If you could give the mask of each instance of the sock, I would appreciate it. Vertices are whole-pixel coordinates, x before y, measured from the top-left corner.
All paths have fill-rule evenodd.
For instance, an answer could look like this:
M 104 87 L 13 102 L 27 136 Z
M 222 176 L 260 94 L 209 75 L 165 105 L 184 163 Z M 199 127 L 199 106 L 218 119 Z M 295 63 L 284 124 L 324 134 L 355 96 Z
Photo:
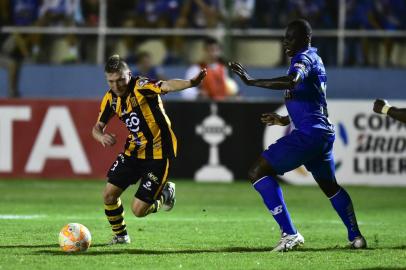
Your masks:
M 160 198 L 160 199 L 155 201 L 149 208 L 146 212 L 146 215 L 153 213 L 155 213 L 159 211 L 162 205 L 164 200 L 164 196 L 162 194 Z
M 126 226 L 124 219 L 124 210 L 120 198 L 118 198 L 117 202 L 113 204 L 105 204 L 105 213 L 110 224 L 112 228 L 113 233 L 116 235 L 121 236 L 127 235 Z
M 338 192 L 330 198 L 331 203 L 334 208 L 342 220 L 346 227 L 348 232 L 348 238 L 351 242 L 356 237 L 361 235 L 358 226 L 352 202 L 350 197 L 348 193 L 342 188 Z
M 292 235 L 298 233 L 292 222 L 289 213 L 285 204 L 281 188 L 280 187 L 276 180 L 269 176 L 266 176 L 256 181 L 252 186 L 259 192 L 262 197 L 265 204 L 276 221 L 279 225 L 282 231 L 287 234 Z

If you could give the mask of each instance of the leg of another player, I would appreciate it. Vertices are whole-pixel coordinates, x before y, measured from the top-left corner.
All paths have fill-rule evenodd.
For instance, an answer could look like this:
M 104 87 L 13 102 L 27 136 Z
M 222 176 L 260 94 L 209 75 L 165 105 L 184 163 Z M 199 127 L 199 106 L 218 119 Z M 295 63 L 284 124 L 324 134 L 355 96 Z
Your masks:
M 282 232 L 289 235 L 293 235 L 297 233 L 297 231 L 291 219 L 284 200 L 281 187 L 279 185 L 275 177 L 276 174 L 270 164 L 261 156 L 254 164 L 249 171 L 249 178 L 254 188 L 259 192 L 263 199 L 264 203 L 280 227 Z
M 130 241 L 127 233 L 126 226 L 124 219 L 124 209 L 121 201 L 120 196 L 123 192 L 122 189 L 110 183 L 107 183 L 104 190 L 103 195 L 105 209 L 105 213 L 110 224 L 113 232 L 115 236 L 110 244 L 123 243 L 129 243 Z
M 145 202 L 137 198 L 134 198 L 132 205 L 132 210 L 133 214 L 137 217 L 144 217 L 151 213 L 154 213 L 158 211 L 160 207 L 160 201 L 156 201 L 152 204 Z

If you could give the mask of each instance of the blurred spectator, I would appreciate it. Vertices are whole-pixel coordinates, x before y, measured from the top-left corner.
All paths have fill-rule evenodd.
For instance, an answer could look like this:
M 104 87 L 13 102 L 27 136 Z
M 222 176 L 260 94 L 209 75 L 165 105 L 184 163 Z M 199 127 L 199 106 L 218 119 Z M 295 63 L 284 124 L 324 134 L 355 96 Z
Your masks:
M 150 53 L 145 51 L 141 51 L 137 56 L 136 68 L 133 71 L 133 76 L 140 76 L 149 78 L 153 80 L 166 80 L 164 73 L 162 68 L 158 66 L 154 66 L 152 62 L 152 58 Z
M 204 59 L 199 63 L 191 66 L 186 72 L 186 79 L 190 79 L 197 75 L 202 68 L 207 68 L 207 75 L 200 85 L 181 92 L 182 97 L 186 99 L 207 98 L 214 100 L 223 100 L 238 94 L 238 88 L 236 82 L 229 77 L 227 63 L 221 58 L 221 45 L 213 38 L 209 37 L 204 40 Z
M 83 23 L 83 19 L 81 11 L 81 0 L 42 0 L 39 11 L 39 25 L 59 25 L 68 26 L 79 25 Z
M 288 8 L 288 1 L 284 0 L 256 0 L 254 11 L 253 22 L 254 27 L 263 28 L 271 28 L 275 29 L 280 28 L 284 28 L 288 21 L 288 16 L 287 12 Z
M 20 69 L 22 62 L 30 56 L 29 41 L 30 36 L 24 36 L 17 33 L 9 35 L 2 43 L 0 50 L 0 67 L 6 68 L 8 73 L 8 97 L 19 97 L 19 92 L 18 85 Z
M 219 26 L 223 18 L 223 12 L 221 4 L 221 0 L 183 0 L 179 16 L 175 24 L 175 28 L 215 28 Z M 182 59 L 186 58 L 185 54 L 184 45 L 184 37 L 180 36 L 175 36 L 169 45 L 169 52 L 167 58 L 164 62 L 166 64 L 178 64 L 182 62 Z
M 402 18 L 405 17 L 406 11 L 406 2 L 403 0 L 382 0 L 378 1 L 374 1 L 374 5 L 373 9 L 375 17 L 376 23 L 376 28 L 389 31 L 397 30 L 401 30 L 403 25 Z M 384 66 L 393 66 L 392 56 L 394 45 L 394 39 L 387 37 L 383 39 L 384 51 Z M 378 62 L 377 58 L 375 62 Z
M 81 7 L 81 0 L 42 0 L 39 10 L 39 18 L 37 24 L 41 26 L 71 26 L 80 25 L 84 23 Z M 80 62 L 80 47 L 78 39 L 74 34 L 68 34 L 62 39 L 57 39 L 52 41 L 51 52 L 51 56 L 52 60 L 63 64 Z
M 234 0 L 236 1 L 232 1 L 230 9 L 231 21 L 231 25 L 232 27 L 243 28 L 247 28 L 251 27 L 252 18 L 254 10 L 255 4 L 255 0 Z
M 38 17 L 39 7 L 39 0 L 13 0 L 9 2 L 11 6 L 10 8 L 13 25 L 18 26 L 26 26 L 33 25 L 36 21 Z
M 0 0 L 0 26 L 4 25 L 8 25 L 10 24 L 10 20 L 9 11 L 10 10 L 9 5 L 9 1 L 7 0 Z M 1 39 L 1 35 L 0 37 Z
M 136 6 L 135 12 L 136 16 L 136 27 L 143 27 L 166 28 L 173 27 L 179 15 L 180 5 L 181 5 L 180 0 L 139 0 Z
M 184 0 L 183 5 L 181 9 L 180 16 L 176 23 L 176 27 L 184 28 L 188 27 L 203 28 L 213 28 L 218 26 L 221 21 L 222 17 L 222 12 L 220 2 L 220 0 Z
M 376 21 L 373 12 L 373 2 L 368 0 L 347 0 L 346 7 L 346 28 L 349 29 L 366 30 L 370 30 L 376 27 Z M 351 38 L 346 40 L 346 46 L 345 65 L 353 66 L 354 65 L 361 66 L 370 64 L 369 53 L 369 45 L 368 39 L 364 37 L 360 39 Z
M 97 27 L 99 24 L 99 11 L 100 7 L 99 4 L 99 0 L 82 0 L 81 4 L 83 5 L 81 7 L 82 11 L 85 25 L 88 26 L 93 27 Z
M 128 20 L 133 21 L 134 19 L 134 11 L 136 4 L 136 0 L 107 0 L 107 25 L 110 27 L 122 27 Z

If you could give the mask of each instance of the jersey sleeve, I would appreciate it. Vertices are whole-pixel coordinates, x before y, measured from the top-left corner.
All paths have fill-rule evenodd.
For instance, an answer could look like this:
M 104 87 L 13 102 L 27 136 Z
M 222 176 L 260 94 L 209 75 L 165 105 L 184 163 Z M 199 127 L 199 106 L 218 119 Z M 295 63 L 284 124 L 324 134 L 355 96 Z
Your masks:
M 311 68 L 311 62 L 309 58 L 305 55 L 304 54 L 300 54 L 294 59 L 293 59 L 289 73 L 290 74 L 299 73 L 301 77 L 302 80 L 308 76 L 310 72 Z
M 100 110 L 98 120 L 98 122 L 102 122 L 106 124 L 108 123 L 110 119 L 114 116 L 115 113 L 112 107 L 112 96 L 108 91 L 104 97 L 102 101 L 100 106 Z
M 136 82 L 136 86 L 141 94 L 148 97 L 155 96 L 159 94 L 163 94 L 162 89 L 161 91 L 162 82 L 164 82 L 160 80 L 158 81 L 151 80 L 149 79 L 144 77 L 140 77 Z

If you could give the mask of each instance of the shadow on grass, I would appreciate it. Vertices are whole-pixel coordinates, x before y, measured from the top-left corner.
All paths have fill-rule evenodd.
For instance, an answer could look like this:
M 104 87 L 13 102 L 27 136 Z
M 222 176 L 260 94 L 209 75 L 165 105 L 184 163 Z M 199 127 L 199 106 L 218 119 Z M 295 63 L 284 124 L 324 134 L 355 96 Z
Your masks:
M 15 245 L 0 245 L 0 249 L 12 249 L 16 248 L 27 249 L 33 248 L 31 249 L 40 248 L 59 248 L 59 245 L 57 244 L 51 244 L 27 245 L 21 245 L 17 244 Z M 106 244 L 94 244 L 96 245 L 92 245 L 92 247 L 96 247 L 109 246 Z
M 239 253 L 262 252 L 272 252 L 273 247 L 252 248 L 248 247 L 230 247 L 226 248 L 200 249 L 195 249 L 163 250 L 158 250 L 132 249 L 127 248 L 123 249 L 103 250 L 89 250 L 88 252 L 67 254 L 71 255 L 87 256 L 108 255 L 133 254 L 138 255 L 152 255 L 175 254 L 188 254 L 211 253 Z M 318 248 L 310 248 L 302 247 L 296 250 L 289 252 L 307 252 L 330 251 L 334 252 L 339 251 L 354 252 L 358 252 L 358 250 L 352 250 L 347 247 L 339 246 L 334 247 Z M 68 255 L 64 252 L 59 250 L 41 250 L 33 252 L 34 254 L 47 255 Z M 361 251 L 368 251 L 384 249 L 398 249 L 402 250 L 406 249 L 406 246 L 395 247 L 369 248 Z M 91 247 L 98 247 L 107 246 L 99 244 L 100 245 L 94 245 Z
M 94 256 L 97 255 L 117 255 L 124 254 L 147 255 L 152 255 L 175 254 L 188 254 L 211 253 L 237 253 L 260 252 L 270 252 L 274 247 L 257 248 L 237 247 L 229 247 L 231 248 L 207 249 L 203 249 L 165 250 L 154 250 L 132 249 L 128 249 L 100 250 L 91 250 L 86 252 L 80 253 L 72 253 L 72 255 Z M 45 254 L 54 255 L 65 255 L 68 253 L 58 250 L 41 250 L 34 253 L 43 255 Z

